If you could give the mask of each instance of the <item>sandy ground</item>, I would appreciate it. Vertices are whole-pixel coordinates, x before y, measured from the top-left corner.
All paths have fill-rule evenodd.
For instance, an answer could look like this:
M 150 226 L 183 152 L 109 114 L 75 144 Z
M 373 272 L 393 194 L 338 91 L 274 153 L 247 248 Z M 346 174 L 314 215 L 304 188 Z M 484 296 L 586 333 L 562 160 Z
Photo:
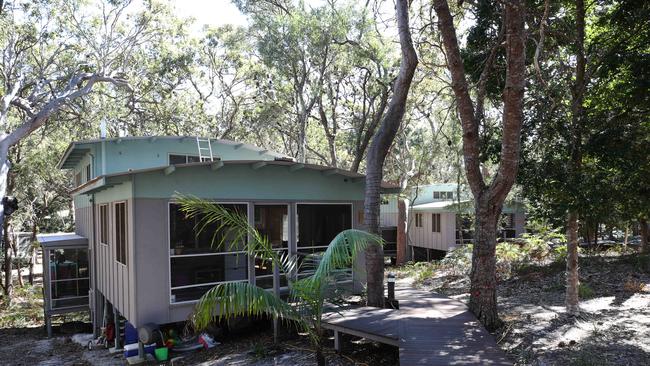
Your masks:
M 498 300 L 500 315 L 507 324 L 496 336 L 501 348 L 505 350 L 518 365 L 650 365 L 650 269 L 635 256 L 603 257 L 581 258 L 580 279 L 582 284 L 592 290 L 588 299 L 581 300 L 581 312 L 576 316 L 567 314 L 564 305 L 564 264 L 555 264 L 531 269 L 499 284 Z M 422 287 L 467 301 L 469 284 L 466 277 L 452 276 L 439 270 L 431 280 L 424 281 Z
M 0 365 L 71 366 L 118 366 L 126 364 L 121 354 L 112 354 L 106 349 L 87 350 L 86 346 L 88 341 L 92 339 L 92 334 L 77 334 L 46 339 L 43 328 L 0 329 Z M 174 365 L 224 366 L 277 366 L 316 365 L 314 355 L 306 341 L 302 338 L 286 340 L 278 344 L 274 344 L 270 332 L 263 332 L 234 337 L 231 341 L 225 342 L 212 349 L 188 354 L 175 360 Z M 343 355 L 336 354 L 330 347 L 325 352 L 329 366 L 375 365 L 380 366 L 396 365 L 398 357 L 396 348 L 347 338 L 348 343 Z M 159 364 L 150 361 L 148 365 Z

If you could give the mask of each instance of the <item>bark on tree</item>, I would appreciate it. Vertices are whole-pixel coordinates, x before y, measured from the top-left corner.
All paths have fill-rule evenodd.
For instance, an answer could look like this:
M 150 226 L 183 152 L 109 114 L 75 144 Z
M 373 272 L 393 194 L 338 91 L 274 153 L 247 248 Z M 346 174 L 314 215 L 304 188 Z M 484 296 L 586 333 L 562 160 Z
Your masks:
M 397 225 L 396 250 L 397 250 L 396 259 L 396 265 L 402 265 L 406 263 L 407 253 L 407 216 L 406 203 L 403 198 L 398 198 L 397 203 L 398 208 Z
M 418 63 L 417 55 L 414 48 L 409 27 L 408 0 L 396 0 L 396 15 L 401 53 L 401 60 L 399 73 L 393 87 L 393 94 L 382 122 L 374 137 L 368 150 L 364 208 L 366 229 L 371 233 L 380 234 L 379 229 L 380 192 L 383 175 L 383 165 L 386 157 L 396 135 L 405 112 L 407 98 L 412 80 Z M 367 291 L 367 302 L 369 306 L 383 307 L 384 292 L 383 288 L 384 264 L 383 247 L 376 245 L 370 245 L 366 251 Z
M 650 225 L 645 218 L 640 218 L 639 220 L 642 251 L 644 253 L 650 253 Z
M 575 313 L 579 308 L 579 286 L 578 263 L 578 246 L 579 242 L 578 235 L 578 223 L 577 214 L 573 211 L 569 213 L 567 224 L 567 256 L 566 273 L 567 281 L 565 301 L 568 313 Z
M 9 222 L 5 221 L 2 223 L 3 227 L 3 232 L 2 237 L 4 252 L 4 262 L 3 266 L 5 273 L 3 288 L 3 292 L 7 299 L 11 300 L 13 292 L 13 278 L 12 274 L 13 264 L 13 257 L 11 248 L 10 239 L 8 233 L 8 223 Z
M 32 226 L 32 230 L 30 238 L 29 257 L 30 257 L 29 264 L 29 269 L 28 280 L 30 285 L 34 285 L 34 268 L 36 260 L 36 250 L 35 245 L 37 238 L 37 225 L 34 223 Z
M 520 0 L 505 2 L 504 18 L 506 57 L 506 79 L 503 94 L 502 144 L 499 167 L 490 184 L 486 184 L 481 171 L 479 152 L 479 123 L 480 113 L 476 113 L 469 91 L 453 20 L 448 4 L 446 0 L 434 0 L 434 9 L 438 17 L 438 25 L 441 35 L 452 80 L 452 84 L 463 131 L 463 155 L 468 183 L 474 196 L 475 214 L 475 233 L 472 262 L 470 298 L 469 305 L 470 309 L 489 331 L 493 331 L 502 324 L 498 316 L 496 297 L 496 261 L 495 254 L 496 246 L 497 224 L 506 197 L 515 181 L 519 159 L 521 126 L 523 121 L 523 101 L 526 74 L 525 63 L 525 45 L 526 35 L 524 25 L 525 14 L 524 3 Z M 478 110 L 481 111 L 482 100 L 477 100 Z
M 572 153 L 569 172 L 570 178 L 575 184 L 579 184 L 582 162 L 582 153 L 581 149 L 582 141 L 581 121 L 584 109 L 583 102 L 585 83 L 585 75 L 586 61 L 584 53 L 585 21 L 584 0 L 576 0 L 576 38 L 575 42 L 576 54 L 576 76 L 572 93 L 572 124 L 571 128 L 572 136 Z M 578 263 L 578 212 L 574 202 L 569 209 L 567 225 L 567 263 L 566 272 L 567 283 L 565 304 L 568 312 L 573 313 L 579 311 L 579 286 Z M 577 200 L 578 196 L 573 198 Z

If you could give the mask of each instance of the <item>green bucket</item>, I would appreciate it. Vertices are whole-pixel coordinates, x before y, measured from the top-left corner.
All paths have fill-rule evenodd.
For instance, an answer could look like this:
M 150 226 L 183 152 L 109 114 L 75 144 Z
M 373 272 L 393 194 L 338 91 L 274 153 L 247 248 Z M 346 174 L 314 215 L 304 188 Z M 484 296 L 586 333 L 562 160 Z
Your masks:
M 166 361 L 168 357 L 168 348 L 164 347 L 160 348 L 156 348 L 155 351 L 155 358 L 159 361 Z

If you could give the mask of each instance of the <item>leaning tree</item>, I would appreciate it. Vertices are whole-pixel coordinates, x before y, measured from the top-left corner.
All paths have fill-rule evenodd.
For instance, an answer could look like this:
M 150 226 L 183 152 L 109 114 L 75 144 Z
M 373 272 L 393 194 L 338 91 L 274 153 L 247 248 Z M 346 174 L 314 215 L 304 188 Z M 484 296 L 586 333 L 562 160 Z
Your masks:
M 366 229 L 373 234 L 379 234 L 380 187 L 383 175 L 383 165 L 389 150 L 397 133 L 406 109 L 406 103 L 412 81 L 418 62 L 417 55 L 414 48 L 409 27 L 408 0 L 397 0 L 396 5 L 396 14 L 401 52 L 401 60 L 399 73 L 393 85 L 393 94 L 379 128 L 375 134 L 368 150 L 366 174 L 365 200 L 364 204 L 365 220 Z M 369 246 L 366 250 L 367 292 L 367 301 L 369 306 L 383 307 L 383 284 L 384 266 L 383 248 L 379 246 Z
M 517 0 L 500 3 L 503 21 L 497 44 L 493 45 L 489 51 L 478 84 L 476 101 L 472 100 L 453 18 L 447 0 L 433 0 L 433 6 L 438 18 L 438 26 L 445 52 L 447 67 L 451 75 L 452 86 L 463 133 L 463 152 L 465 169 L 469 185 L 473 194 L 476 220 L 471 273 L 471 283 L 469 308 L 490 331 L 496 329 L 501 322 L 498 316 L 496 298 L 496 260 L 495 255 L 497 231 L 497 224 L 506 198 L 515 181 L 518 166 L 520 147 L 520 139 L 523 117 L 523 101 L 526 77 L 526 57 L 525 6 L 523 1 Z M 481 171 L 479 126 L 484 122 L 484 101 L 487 82 L 495 62 L 497 51 L 502 45 L 505 49 L 505 83 L 502 96 L 503 109 L 500 160 L 498 169 L 491 181 L 487 182 Z
M 0 197 L 7 195 L 8 176 L 11 166 L 9 151 L 13 146 L 51 120 L 56 120 L 65 115 L 71 118 L 80 117 L 83 108 L 75 102 L 89 94 L 98 83 L 107 83 L 122 88 L 129 88 L 126 78 L 133 51 L 150 40 L 156 32 L 155 19 L 165 8 L 151 6 L 139 13 L 126 15 L 130 1 L 94 3 L 101 11 L 90 19 L 79 14 L 91 14 L 88 7 L 77 1 L 54 1 L 45 3 L 0 3 L 0 128 Z M 11 268 L 11 258 L 5 247 L 5 268 Z M 4 206 L 0 204 L 0 229 L 4 222 Z M 6 295 L 11 295 L 10 285 L 4 289 Z

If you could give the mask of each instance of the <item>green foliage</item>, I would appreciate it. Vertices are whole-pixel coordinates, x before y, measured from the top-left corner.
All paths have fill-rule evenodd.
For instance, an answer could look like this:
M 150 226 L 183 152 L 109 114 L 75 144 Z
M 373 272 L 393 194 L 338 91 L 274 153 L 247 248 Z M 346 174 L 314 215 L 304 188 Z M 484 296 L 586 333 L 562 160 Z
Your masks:
M 472 252 L 473 248 L 473 244 L 469 244 L 456 247 L 451 250 L 447 252 L 446 256 L 441 260 L 441 265 L 453 273 L 459 275 L 463 274 L 467 274 L 471 268 Z
M 523 234 L 519 240 L 496 243 L 496 259 L 497 275 L 504 280 L 511 277 L 514 272 L 522 269 L 527 266 L 545 264 L 552 260 L 563 261 L 566 257 L 566 244 L 560 244 L 565 242 L 565 237 L 558 229 L 554 229 L 546 224 L 531 222 L 530 232 Z M 471 264 L 473 245 L 466 245 L 457 247 L 449 251 L 445 257 L 439 264 L 447 270 L 460 275 L 469 273 L 471 269 Z
M 522 161 L 518 179 L 530 204 L 532 216 L 545 219 L 555 226 L 562 226 L 569 208 L 578 210 L 583 227 L 593 227 L 598 223 L 624 228 L 641 216 L 648 216 L 649 198 L 647 185 L 638 183 L 650 180 L 650 160 L 647 149 L 650 138 L 650 125 L 647 112 L 650 100 L 647 93 L 650 65 L 647 49 L 650 34 L 647 20 L 650 15 L 650 3 L 641 0 L 618 2 L 604 2 L 595 7 L 587 7 L 585 48 L 587 77 L 584 93 L 584 114 L 575 128 L 566 128 L 573 125 L 572 84 L 575 80 L 575 68 L 563 61 L 575 54 L 575 10 L 551 2 L 550 15 L 542 57 L 540 61 L 541 76 L 546 83 L 532 83 L 527 92 L 527 109 L 523 135 Z M 581 136 L 580 173 L 574 176 L 568 169 L 576 132 Z
M 399 267 L 398 270 L 399 275 L 404 278 L 413 277 L 414 283 L 419 284 L 423 283 L 424 281 L 433 277 L 435 272 L 441 267 L 441 263 L 437 261 L 433 261 L 431 262 L 409 262 L 403 266 Z
M 300 331 L 308 334 L 313 345 L 320 351 L 322 330 L 320 324 L 326 301 L 333 300 L 336 294 L 333 290 L 337 285 L 336 279 L 340 269 L 349 267 L 357 256 L 369 245 L 379 245 L 381 238 L 363 231 L 351 229 L 339 233 L 332 241 L 325 252 L 316 260 L 305 260 L 314 266 L 312 275 L 299 279 L 296 275 L 304 266 L 298 264 L 298 256 L 284 253 L 278 254 L 266 237 L 249 225 L 246 217 L 243 213 L 233 212 L 219 205 L 193 197 L 178 195 L 178 200 L 183 211 L 189 216 L 199 217 L 197 229 L 201 231 L 209 227 L 215 228 L 212 245 L 223 248 L 226 242 L 215 240 L 217 231 L 225 232 L 222 238 L 228 237 L 234 247 L 244 247 L 247 256 L 261 258 L 278 267 L 281 273 L 286 273 L 290 292 L 289 297 L 285 299 L 274 293 L 247 283 L 239 282 L 218 284 L 201 297 L 191 317 L 191 321 L 196 329 L 203 329 L 216 319 L 228 320 L 240 316 L 253 316 L 268 315 L 294 324 Z
M 38 285 L 32 286 L 27 285 L 24 287 L 16 287 L 14 290 L 14 296 L 10 304 L 5 297 L 0 297 L 0 328 L 19 328 L 40 326 L 44 324 L 43 311 L 42 286 Z
M 584 299 L 589 299 L 594 297 L 595 296 L 595 292 L 588 284 L 584 283 L 580 283 L 578 288 L 579 298 Z

